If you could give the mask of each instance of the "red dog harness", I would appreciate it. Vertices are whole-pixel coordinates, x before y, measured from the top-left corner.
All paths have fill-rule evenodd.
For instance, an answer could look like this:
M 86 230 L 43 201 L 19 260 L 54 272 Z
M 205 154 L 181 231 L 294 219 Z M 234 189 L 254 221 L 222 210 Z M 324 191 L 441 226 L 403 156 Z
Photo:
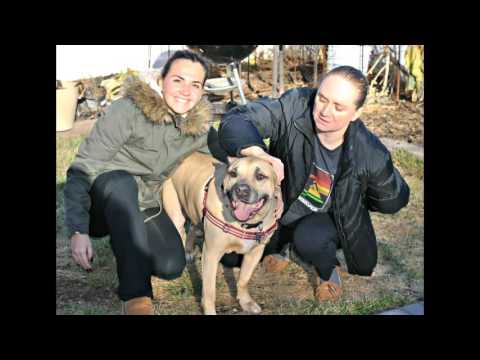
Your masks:
M 260 231 L 249 231 L 242 229 L 240 229 L 224 222 L 213 215 L 208 209 L 206 205 L 208 190 L 209 185 L 213 178 L 212 176 L 207 183 L 204 189 L 203 212 L 203 219 L 201 220 L 207 219 L 214 225 L 221 229 L 224 232 L 233 235 L 238 238 L 248 240 L 254 240 L 258 242 L 263 240 L 274 231 L 276 230 L 277 226 L 277 220 L 271 227 L 264 231 L 262 231 L 262 223 L 259 226 Z

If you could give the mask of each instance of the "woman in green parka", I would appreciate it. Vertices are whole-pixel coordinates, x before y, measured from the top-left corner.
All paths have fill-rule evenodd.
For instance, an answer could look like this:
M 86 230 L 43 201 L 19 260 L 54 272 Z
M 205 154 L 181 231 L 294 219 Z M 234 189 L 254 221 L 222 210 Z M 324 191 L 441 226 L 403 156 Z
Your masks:
M 66 224 L 69 234 L 74 262 L 91 272 L 94 255 L 90 237 L 101 237 L 109 234 L 111 246 L 116 259 L 119 284 L 118 294 L 123 303 L 123 314 L 153 315 L 151 275 L 166 279 L 174 279 L 181 275 L 185 266 L 185 255 L 180 236 L 169 218 L 162 209 L 160 189 L 166 178 L 184 158 L 194 151 L 210 153 L 207 141 L 218 142 L 215 131 L 210 125 L 212 117 L 209 103 L 202 98 L 208 67 L 206 60 L 198 54 L 188 51 L 177 51 L 166 63 L 157 84 L 150 85 L 137 78 L 132 79 L 124 84 L 125 95 L 111 104 L 103 117 L 99 118 L 87 139 L 81 145 L 75 159 L 68 170 L 65 191 Z

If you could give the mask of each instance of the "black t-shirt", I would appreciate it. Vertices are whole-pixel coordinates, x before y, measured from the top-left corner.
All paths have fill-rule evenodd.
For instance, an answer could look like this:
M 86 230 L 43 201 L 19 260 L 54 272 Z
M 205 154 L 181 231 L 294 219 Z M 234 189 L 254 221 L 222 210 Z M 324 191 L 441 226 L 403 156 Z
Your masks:
M 329 150 L 322 145 L 317 136 L 314 147 L 313 165 L 311 173 L 304 189 L 297 200 L 307 207 L 313 212 L 326 212 L 329 210 L 331 203 L 331 195 L 338 166 L 342 150 L 342 144 L 333 150 Z

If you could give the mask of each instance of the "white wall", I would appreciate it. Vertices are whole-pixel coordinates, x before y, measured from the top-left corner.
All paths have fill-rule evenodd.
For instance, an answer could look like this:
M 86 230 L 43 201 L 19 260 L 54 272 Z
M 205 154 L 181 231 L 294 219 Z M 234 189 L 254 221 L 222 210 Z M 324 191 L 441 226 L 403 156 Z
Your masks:
M 61 80 L 76 80 L 90 77 L 103 76 L 119 72 L 128 68 L 143 71 L 147 70 L 149 66 L 159 68 L 163 65 L 162 60 L 168 52 L 186 48 L 186 45 L 56 45 L 56 79 Z
M 272 59 L 273 57 L 273 49 L 274 45 L 258 45 L 255 51 L 258 54 L 262 52 L 265 59 Z
M 56 80 L 76 80 L 84 78 L 109 75 L 129 68 L 141 71 L 147 70 L 149 65 L 153 68 L 161 68 L 168 58 L 168 54 L 180 49 L 185 49 L 187 45 L 56 45 Z M 363 61 L 360 45 L 329 45 L 329 69 L 341 65 L 350 65 L 358 68 L 366 74 L 370 52 L 381 48 L 383 45 L 363 45 Z M 264 51 L 266 56 L 271 55 L 273 45 L 259 45 L 256 52 Z M 401 63 L 404 63 L 403 55 L 406 49 L 406 45 L 401 46 Z
M 376 54 L 384 51 L 384 45 L 329 45 L 328 58 L 328 68 L 330 69 L 342 65 L 349 65 L 357 68 L 365 73 L 368 71 L 368 66 L 370 54 Z M 405 64 L 404 56 L 408 45 L 391 45 L 389 46 L 395 50 L 395 55 L 399 49 L 400 51 L 400 64 L 403 65 Z M 363 48 L 363 57 L 362 54 L 362 46 Z
M 368 64 L 369 60 L 373 47 L 369 45 L 328 45 L 328 70 L 334 69 L 339 66 L 346 65 L 354 67 L 360 70 L 365 74 L 367 73 L 368 69 Z
M 171 55 L 177 50 L 188 49 L 186 45 L 151 45 L 151 54 L 150 67 L 158 69 L 162 67 Z

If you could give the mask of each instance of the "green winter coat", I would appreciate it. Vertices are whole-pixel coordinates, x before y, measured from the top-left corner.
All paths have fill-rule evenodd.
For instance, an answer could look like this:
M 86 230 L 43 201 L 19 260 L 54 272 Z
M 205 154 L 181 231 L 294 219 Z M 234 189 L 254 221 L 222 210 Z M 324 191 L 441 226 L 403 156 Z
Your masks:
M 67 180 L 65 188 L 65 220 L 70 235 L 77 231 L 88 234 L 90 201 L 88 194 L 93 183 L 98 176 L 106 172 L 116 170 L 124 170 L 132 174 L 138 185 L 138 196 L 140 210 L 161 206 L 160 190 L 163 183 L 182 160 L 194 151 L 208 152 L 207 137 L 212 118 L 211 107 L 207 100 L 203 99 L 184 117 L 170 113 L 162 97 L 146 83 L 135 78 L 125 83 L 125 95 L 111 104 L 103 117 L 99 118 L 87 139 L 81 144 L 77 155 L 67 172 Z

